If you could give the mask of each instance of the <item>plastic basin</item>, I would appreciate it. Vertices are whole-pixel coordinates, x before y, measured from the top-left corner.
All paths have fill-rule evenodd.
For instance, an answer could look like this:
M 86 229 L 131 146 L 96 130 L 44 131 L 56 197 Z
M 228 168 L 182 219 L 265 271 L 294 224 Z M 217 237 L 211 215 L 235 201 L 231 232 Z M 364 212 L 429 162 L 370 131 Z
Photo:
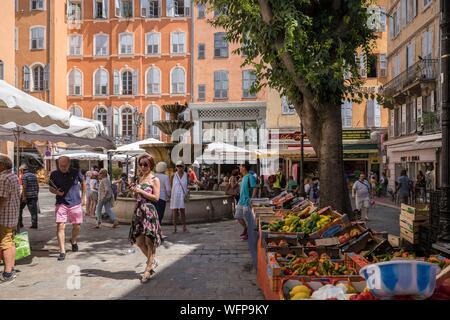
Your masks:
M 368 265 L 362 268 L 359 273 L 365 278 L 369 290 L 376 296 L 380 298 L 390 298 L 396 296 L 413 296 L 419 299 L 425 299 L 431 296 L 435 289 L 436 279 L 436 275 L 440 272 L 440 268 L 434 264 L 426 262 L 414 260 L 395 260 L 393 261 L 383 262 Z

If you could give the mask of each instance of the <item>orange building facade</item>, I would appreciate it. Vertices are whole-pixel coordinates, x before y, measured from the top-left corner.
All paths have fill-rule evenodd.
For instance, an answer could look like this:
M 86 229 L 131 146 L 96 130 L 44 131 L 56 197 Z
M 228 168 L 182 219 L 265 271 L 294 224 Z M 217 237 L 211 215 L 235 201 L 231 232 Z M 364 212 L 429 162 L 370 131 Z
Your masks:
M 152 122 L 167 118 L 160 106 L 177 102 L 185 104 L 190 98 L 190 16 L 190 2 L 186 1 L 185 6 L 173 8 L 171 1 L 107 1 L 68 1 L 67 71 L 67 97 L 68 107 L 74 114 L 102 121 L 119 144 L 150 137 L 160 139 L 160 133 Z M 143 118 L 139 121 L 140 114 Z

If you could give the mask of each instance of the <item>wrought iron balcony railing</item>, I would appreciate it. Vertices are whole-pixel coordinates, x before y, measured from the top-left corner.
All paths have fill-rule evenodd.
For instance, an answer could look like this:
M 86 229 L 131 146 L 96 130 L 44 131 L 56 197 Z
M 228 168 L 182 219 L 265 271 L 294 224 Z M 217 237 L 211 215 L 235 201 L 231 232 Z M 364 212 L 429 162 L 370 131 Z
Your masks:
M 430 81 L 435 80 L 437 76 L 438 59 L 422 59 L 413 65 L 393 79 L 385 85 L 383 91 L 384 95 L 389 96 L 394 96 L 400 93 L 407 88 L 414 84 L 419 83 L 423 81 Z
M 442 128 L 441 127 L 441 119 L 440 112 L 436 111 L 437 112 L 424 112 L 422 117 L 421 130 L 422 134 L 432 134 L 441 132 Z

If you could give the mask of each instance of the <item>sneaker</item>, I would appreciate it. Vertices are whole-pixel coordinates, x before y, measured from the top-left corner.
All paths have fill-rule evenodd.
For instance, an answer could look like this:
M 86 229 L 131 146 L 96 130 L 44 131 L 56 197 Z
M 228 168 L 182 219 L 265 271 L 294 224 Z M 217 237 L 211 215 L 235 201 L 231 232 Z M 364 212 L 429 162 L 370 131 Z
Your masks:
M 64 261 L 66 256 L 66 253 L 60 253 L 57 260 L 60 261 Z
M 241 238 L 242 241 L 247 241 L 248 239 L 248 235 L 246 234 L 247 235 L 243 235 Z
M 247 231 L 246 228 L 240 236 L 241 237 L 245 236 L 246 234 L 247 236 Z
M 38 226 L 37 225 L 34 225 L 30 226 L 30 229 L 38 229 Z
M 77 243 L 72 243 L 71 241 L 72 248 L 72 252 L 78 252 L 79 249 Z
M 0 277 L 0 283 L 9 283 L 13 282 L 16 278 L 16 273 L 14 270 L 10 273 L 3 272 Z

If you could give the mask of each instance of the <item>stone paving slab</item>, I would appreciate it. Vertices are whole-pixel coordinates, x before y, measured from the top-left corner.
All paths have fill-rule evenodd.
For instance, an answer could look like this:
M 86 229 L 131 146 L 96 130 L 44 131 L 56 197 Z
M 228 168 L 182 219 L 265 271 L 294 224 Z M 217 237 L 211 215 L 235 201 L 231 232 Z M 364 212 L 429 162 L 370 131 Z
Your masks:
M 72 253 L 68 242 L 66 259 L 63 263 L 57 261 L 58 250 L 53 212 L 54 197 L 44 189 L 41 193 L 40 204 L 43 215 L 39 215 L 39 230 L 31 230 L 27 228 L 31 223 L 28 211 L 24 213 L 25 230 L 29 232 L 32 248 L 32 256 L 17 262 L 17 279 L 12 283 L 0 285 L 0 299 L 173 299 L 238 299 L 264 299 L 256 284 L 256 271 L 248 272 L 245 267 L 251 261 L 246 242 L 239 240 L 240 226 L 234 221 L 227 221 L 189 226 L 190 233 L 171 234 L 171 226 L 163 226 L 163 233 L 169 237 L 157 250 L 157 257 L 159 264 L 155 277 L 146 284 L 141 284 L 139 278 L 145 268 L 145 257 L 137 247 L 131 247 L 127 239 L 129 228 L 125 224 L 114 230 L 106 225 L 99 230 L 94 228 L 94 220 L 88 217 L 83 225 L 79 241 L 79 252 Z M 68 241 L 71 231 L 71 226 L 66 227 L 66 237 Z

